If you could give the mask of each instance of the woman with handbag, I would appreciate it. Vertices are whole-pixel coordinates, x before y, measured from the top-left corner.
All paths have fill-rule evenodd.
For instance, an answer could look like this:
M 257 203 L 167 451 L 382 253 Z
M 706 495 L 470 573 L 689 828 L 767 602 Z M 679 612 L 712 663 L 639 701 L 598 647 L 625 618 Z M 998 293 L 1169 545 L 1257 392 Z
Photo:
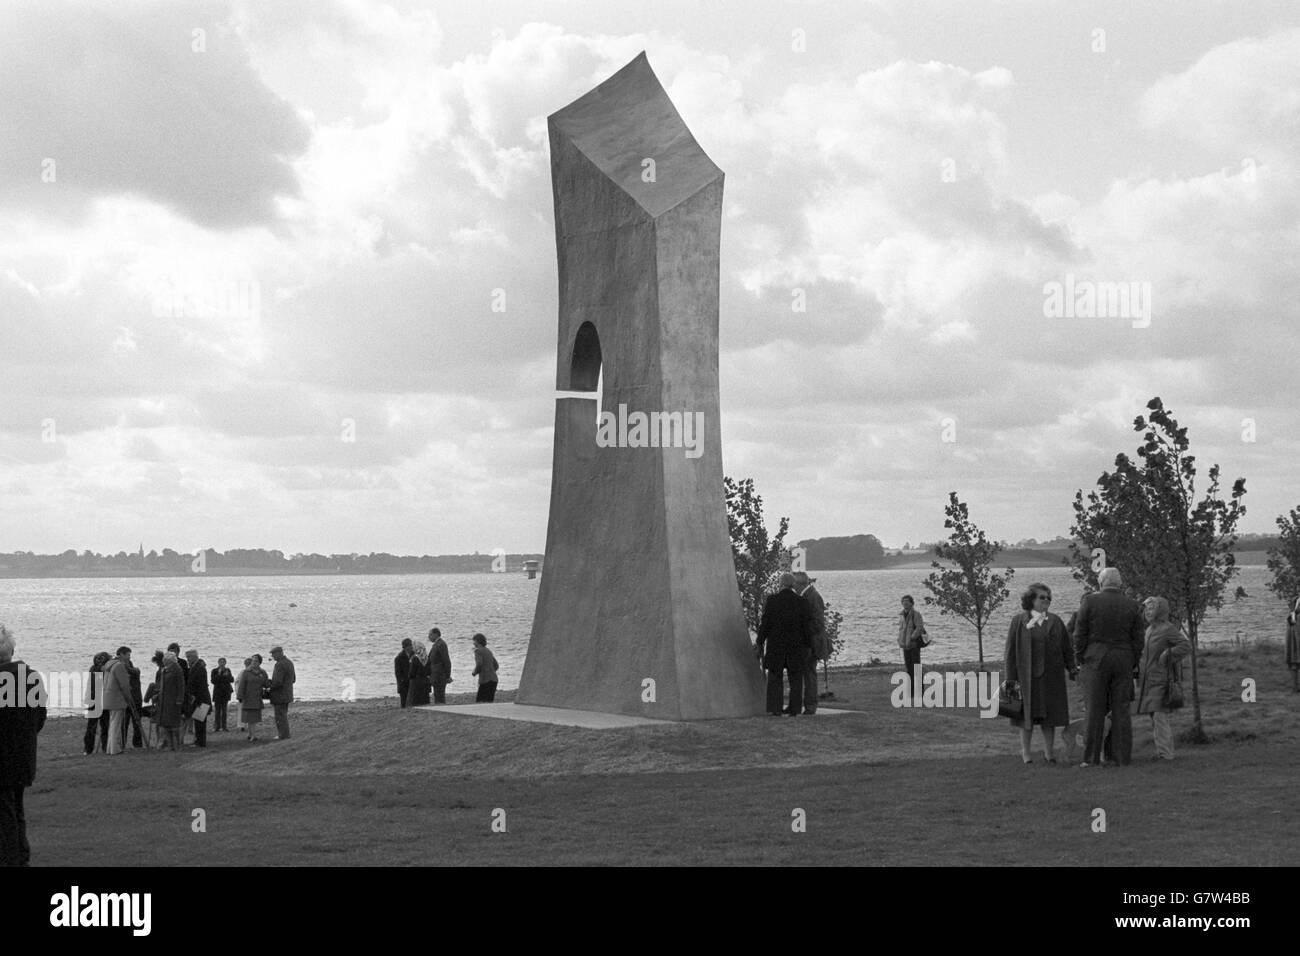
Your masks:
M 1191 643 L 1170 620 L 1170 605 L 1164 597 L 1148 597 L 1143 603 L 1144 615 L 1148 623 L 1136 698 L 1136 714 L 1150 714 L 1156 753 L 1152 759 L 1172 760 L 1174 756 L 1172 731 L 1168 713 L 1182 705 L 1181 676 L 1181 660 L 1191 652 Z
M 409 708 L 429 705 L 431 700 L 431 666 L 427 644 L 417 639 L 414 643 L 409 665 L 407 692 L 405 706 Z
M 1021 596 L 1022 611 L 1013 618 L 1009 628 L 1005 657 L 1007 680 L 1019 684 L 1022 706 L 1021 715 L 1011 717 L 1011 723 L 1021 729 L 1021 760 L 1026 764 L 1032 763 L 1031 747 L 1034 724 L 1041 727 L 1045 761 L 1054 765 L 1056 728 L 1070 725 L 1066 676 L 1073 680 L 1078 674 L 1072 644 L 1063 621 L 1049 610 L 1052 598 L 1050 589 L 1044 584 L 1034 583 Z

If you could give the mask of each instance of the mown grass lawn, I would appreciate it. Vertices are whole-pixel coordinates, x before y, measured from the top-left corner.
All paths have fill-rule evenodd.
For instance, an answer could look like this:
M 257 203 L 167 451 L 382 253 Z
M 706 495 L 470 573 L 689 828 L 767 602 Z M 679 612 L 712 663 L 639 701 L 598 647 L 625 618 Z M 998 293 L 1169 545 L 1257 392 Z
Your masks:
M 1017 737 L 1005 722 L 966 711 L 902 710 L 890 706 L 890 667 L 834 672 L 835 704 L 858 712 L 796 719 L 760 718 L 601 731 L 399 710 L 395 700 L 303 705 L 294 709 L 294 738 L 288 742 L 248 744 L 236 733 L 211 735 L 208 751 L 80 756 L 82 720 L 51 721 L 41 738 L 41 769 L 26 804 L 35 865 L 243 865 L 253 845 L 268 865 L 706 864 L 1141 865 L 1294 865 L 1300 862 L 1300 818 L 1293 792 L 1300 773 L 1300 695 L 1292 694 L 1277 645 L 1258 645 L 1242 651 L 1213 650 L 1202 653 L 1202 697 L 1210 746 L 1181 746 L 1173 764 L 1150 764 L 1151 742 L 1145 719 L 1135 720 L 1135 761 L 1129 769 L 1019 763 Z M 1257 702 L 1241 702 L 1242 679 L 1257 681 Z M 1094 832 L 1095 810 L 1105 811 L 1106 832 Z M 806 816 L 806 832 L 792 830 L 796 809 Z M 197 809 L 204 811 L 206 832 L 193 831 Z M 497 810 L 504 811 L 505 832 L 492 831 Z M 1180 730 L 1191 722 L 1187 710 L 1174 718 Z

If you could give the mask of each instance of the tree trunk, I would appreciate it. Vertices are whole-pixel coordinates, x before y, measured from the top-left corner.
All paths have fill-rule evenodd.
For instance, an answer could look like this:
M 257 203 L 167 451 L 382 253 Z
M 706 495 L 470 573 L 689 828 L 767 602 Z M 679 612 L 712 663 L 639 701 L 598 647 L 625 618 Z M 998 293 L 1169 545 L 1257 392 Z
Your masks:
M 981 665 L 984 663 L 982 639 L 983 625 L 977 625 L 977 634 L 978 648 L 979 662 Z
M 1196 623 L 1189 616 L 1188 629 L 1188 635 L 1191 646 L 1192 687 L 1193 723 L 1189 736 L 1190 742 L 1197 744 L 1209 743 L 1209 739 L 1203 730 L 1198 678 L 1198 629 Z

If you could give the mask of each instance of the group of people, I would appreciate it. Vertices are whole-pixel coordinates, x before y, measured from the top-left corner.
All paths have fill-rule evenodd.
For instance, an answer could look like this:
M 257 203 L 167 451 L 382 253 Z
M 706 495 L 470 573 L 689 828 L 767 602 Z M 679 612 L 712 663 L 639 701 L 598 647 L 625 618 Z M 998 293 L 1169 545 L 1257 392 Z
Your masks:
M 438 627 L 433 627 L 428 634 L 428 641 L 405 639 L 401 642 L 401 649 L 394 659 L 394 672 L 400 704 L 403 708 L 427 705 L 431 703 L 446 704 L 446 686 L 452 680 L 449 648 Z M 478 680 L 477 702 L 494 702 L 498 682 L 498 663 L 495 657 L 487 648 L 487 638 L 481 633 L 475 633 L 472 638 L 476 666 L 472 673 Z
M 132 649 L 122 645 L 113 656 L 105 651 L 94 655 L 83 700 L 89 712 L 84 738 L 84 753 L 88 756 L 99 750 L 108 754 L 122 754 L 126 749 L 129 732 L 134 748 L 144 748 L 153 743 L 144 735 L 143 720 L 148 718 L 161 749 L 179 750 L 192 732 L 194 747 L 206 748 L 208 715 L 213 715 L 214 732 L 228 732 L 229 704 L 233 696 L 239 705 L 238 726 L 250 741 L 256 739 L 256 728 L 260 723 L 264 700 L 273 706 L 278 740 L 290 737 L 288 711 L 296 678 L 294 666 L 278 644 L 270 652 L 276 663 L 272 676 L 266 675 L 259 653 L 245 659 L 244 668 L 236 677 L 222 657 L 210 672 L 194 648 L 182 653 L 176 642 L 154 653 L 155 678 L 142 693 L 141 670 L 131 662 Z
M 1099 572 L 1099 590 L 1085 594 L 1068 623 L 1051 611 L 1052 590 L 1042 583 L 1031 584 L 1022 595 L 1021 610 L 1010 622 L 1005 655 L 1005 680 L 1017 684 L 1023 711 L 1011 720 L 1021 731 L 1021 760 L 1030 764 L 1033 726 L 1041 727 L 1044 760 L 1055 764 L 1055 729 L 1066 728 L 1071 740 L 1078 729 L 1084 730 L 1083 768 L 1110 762 L 1128 766 L 1132 757 L 1132 712 L 1149 716 L 1155 748 L 1154 760 L 1172 760 L 1175 755 L 1169 713 L 1179 705 L 1167 695 L 1172 684 L 1181 685 L 1181 661 L 1191 653 L 1190 641 L 1170 618 L 1170 603 L 1161 596 L 1146 597 L 1140 604 L 1122 593 L 1122 574 L 1113 566 Z M 1086 718 L 1070 723 L 1066 678 L 1083 680 Z
M 767 597 L 762 613 L 754 651 L 767 674 L 766 711 L 771 716 L 814 715 L 817 708 L 817 663 L 829 658 L 830 649 L 825 627 L 825 603 L 805 571 L 781 573 L 777 591 Z M 785 676 L 789 678 L 789 700 L 785 703 Z

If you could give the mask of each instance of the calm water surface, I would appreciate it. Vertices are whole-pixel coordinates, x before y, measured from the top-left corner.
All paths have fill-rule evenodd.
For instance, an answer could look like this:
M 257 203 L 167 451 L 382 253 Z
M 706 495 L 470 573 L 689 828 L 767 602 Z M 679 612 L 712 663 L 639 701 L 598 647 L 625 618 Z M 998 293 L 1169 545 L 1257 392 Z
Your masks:
M 0 619 L 16 632 L 18 656 L 40 670 L 85 670 L 96 652 L 131 645 L 148 681 L 153 676 L 149 656 L 172 641 L 197 649 L 211 668 L 222 655 L 237 674 L 245 657 L 260 651 L 270 669 L 269 648 L 279 642 L 297 665 L 297 694 L 304 699 L 343 698 L 345 677 L 353 679 L 357 697 L 396 695 L 391 664 L 403 637 L 421 639 L 436 625 L 449 643 L 453 668 L 452 693 L 474 690 L 471 634 L 482 631 L 500 663 L 501 689 L 516 687 L 523 667 L 540 578 L 531 581 L 521 574 L 445 574 L 441 575 L 36 579 L 0 580 Z M 901 659 L 895 642 L 899 596 L 910 592 L 917 600 L 935 643 L 924 652 L 926 661 L 974 660 L 978 652 L 973 627 L 922 605 L 926 570 L 813 571 L 825 600 L 844 615 L 845 647 L 838 661 L 848 663 Z M 1247 588 L 1248 598 L 1229 602 L 1202 626 L 1205 641 L 1232 640 L 1239 632 L 1252 638 L 1284 636 L 1285 606 L 1266 589 L 1267 568 L 1248 565 L 1233 582 Z M 996 614 L 984 637 L 985 658 L 1000 657 L 1009 617 L 1018 609 L 1018 589 L 1037 579 L 1054 591 L 1053 610 L 1065 617 L 1076 607 L 1081 591 L 1064 567 L 1018 571 L 1012 598 Z

